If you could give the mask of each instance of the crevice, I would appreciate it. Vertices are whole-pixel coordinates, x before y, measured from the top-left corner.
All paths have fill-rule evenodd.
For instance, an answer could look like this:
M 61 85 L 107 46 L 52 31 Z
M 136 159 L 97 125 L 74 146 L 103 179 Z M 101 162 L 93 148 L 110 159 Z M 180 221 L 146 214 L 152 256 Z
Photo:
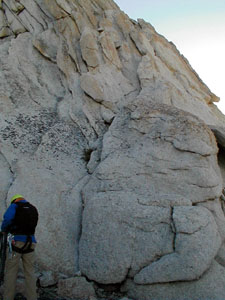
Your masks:
M 90 161 L 92 152 L 95 150 L 92 149 L 84 149 L 83 155 L 83 159 L 86 163 L 87 165 L 89 161 Z
M 127 278 L 124 279 L 124 280 L 118 283 L 107 284 L 103 284 L 93 281 L 91 282 L 94 282 L 94 286 L 96 293 L 97 297 L 101 299 L 120 299 L 126 296 L 126 293 L 121 291 L 122 286 L 124 285 Z
M 196 186 L 203 189 L 210 189 L 215 188 L 220 186 L 220 184 L 215 185 L 211 185 L 203 186 L 196 183 L 189 183 L 190 186 Z
M 224 268 L 225 268 L 225 261 L 224 263 L 222 259 L 221 261 L 221 258 L 217 255 L 215 258 L 215 260 L 218 264 Z
M 13 169 L 7 158 L 4 154 L 4 153 L 0 151 L 0 154 L 3 158 L 7 164 L 10 172 L 11 173 L 11 177 L 8 187 L 8 191 L 7 191 L 4 201 L 6 209 L 8 205 L 7 201 L 9 192 L 16 178 L 15 173 L 13 170 Z
M 207 227 L 209 223 L 208 223 L 205 225 L 200 227 L 196 230 L 192 232 L 186 232 L 180 231 L 177 233 L 184 235 L 192 235 L 200 231 L 205 227 Z
M 99 104 L 103 104 L 101 103 L 105 100 L 101 99 L 97 99 L 93 98 L 90 94 L 87 93 L 89 92 L 87 92 L 82 89 L 83 92 L 85 96 L 97 103 Z
M 136 49 L 142 58 L 145 54 L 146 55 L 147 54 L 142 53 L 138 46 L 137 45 L 135 41 L 132 37 L 130 33 L 129 35 L 130 39 L 134 45 Z
M 140 199 L 137 199 L 138 204 L 142 206 L 149 207 L 154 207 L 165 208 L 169 208 L 169 207 L 168 205 L 164 205 L 164 206 L 157 202 L 157 200 L 150 201 L 152 202 L 148 204 L 148 203 L 141 202 Z M 168 225 L 166 222 L 164 223 Z
M 72 15 L 66 11 L 58 2 L 54 3 L 67 15 L 56 20 L 58 20 Z M 65 2 L 69 5 L 67 1 Z
M 46 55 L 40 51 L 39 50 L 34 44 L 33 47 L 43 58 L 52 63 L 56 64 L 57 62 L 57 61 L 50 57 Z
M 69 17 L 72 17 L 72 15 L 68 14 L 66 16 L 62 16 L 57 18 L 55 17 L 56 22 L 57 21 L 65 19 Z
M 126 94 L 124 94 L 124 97 L 127 97 L 136 92 L 139 92 L 139 90 L 140 89 L 136 88 L 135 89 L 131 91 Z M 125 76 L 125 78 L 126 78 L 126 77 Z
M 83 195 L 82 188 L 81 189 L 80 193 L 81 207 L 80 224 L 80 228 L 77 239 L 78 246 L 77 249 L 77 264 L 79 272 L 81 272 L 80 270 L 80 266 L 79 262 L 80 258 L 80 247 L 79 249 L 80 241 L 82 236 L 83 226 L 83 217 L 85 206 L 84 193 Z M 80 183 L 82 181 L 87 177 L 87 180 L 85 180 L 83 187 L 87 185 L 91 178 L 90 175 L 86 175 L 82 177 L 76 185 Z M 83 277 L 83 274 L 82 275 Z
M 175 146 L 174 142 L 169 141 L 165 140 L 166 141 L 171 143 L 174 147 L 176 149 L 181 152 L 185 152 L 190 153 L 197 155 L 200 155 L 202 157 L 208 157 L 212 154 L 204 154 L 194 151 L 189 150 L 191 149 L 182 149 L 176 146 Z
M 173 217 L 174 211 L 174 207 L 171 207 L 170 210 L 171 216 L 171 220 L 170 227 L 171 225 L 171 230 L 173 233 L 174 234 L 172 243 L 173 251 L 176 252 L 176 238 L 177 232 L 174 219 Z
M 210 202 L 215 202 L 215 200 L 219 197 L 214 197 L 216 198 L 210 198 L 206 199 L 196 202 L 192 203 L 192 206 L 199 206 L 199 205 L 212 201 Z
M 225 214 L 225 189 L 224 187 L 221 195 L 220 198 L 221 207 L 224 214 Z

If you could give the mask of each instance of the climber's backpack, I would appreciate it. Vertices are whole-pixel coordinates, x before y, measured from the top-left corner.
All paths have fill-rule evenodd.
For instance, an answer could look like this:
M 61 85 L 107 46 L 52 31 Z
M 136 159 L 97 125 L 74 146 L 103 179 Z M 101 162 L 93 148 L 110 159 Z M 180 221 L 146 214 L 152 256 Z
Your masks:
M 35 206 L 34 206 L 28 202 L 22 202 L 21 201 L 14 203 L 18 206 L 17 207 L 14 219 L 12 224 L 10 227 L 10 233 L 14 235 L 27 235 L 29 236 L 34 234 L 35 233 L 35 229 L 38 221 L 38 212 Z

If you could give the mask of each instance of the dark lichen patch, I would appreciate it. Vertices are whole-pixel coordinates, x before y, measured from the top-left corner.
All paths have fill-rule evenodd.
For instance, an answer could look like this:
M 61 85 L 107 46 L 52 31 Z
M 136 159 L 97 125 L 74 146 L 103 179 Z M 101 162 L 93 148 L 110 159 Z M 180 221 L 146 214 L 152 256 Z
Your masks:
M 4 128 L 0 130 L 0 135 L 2 140 L 10 142 L 15 148 L 19 148 L 23 152 L 31 152 L 35 150 L 40 143 L 43 135 L 57 122 L 57 115 L 52 112 L 42 111 L 35 115 L 19 114 L 9 119 L 5 120 L 5 124 L 7 124 Z
M 38 150 L 43 153 L 48 152 L 56 158 L 62 155 L 62 154 L 71 157 L 71 158 L 80 157 L 82 158 L 83 153 L 83 149 L 85 148 L 87 143 L 79 128 L 75 124 L 70 124 L 60 121 L 53 125 L 51 129 L 50 129 L 42 140 L 41 144 Z

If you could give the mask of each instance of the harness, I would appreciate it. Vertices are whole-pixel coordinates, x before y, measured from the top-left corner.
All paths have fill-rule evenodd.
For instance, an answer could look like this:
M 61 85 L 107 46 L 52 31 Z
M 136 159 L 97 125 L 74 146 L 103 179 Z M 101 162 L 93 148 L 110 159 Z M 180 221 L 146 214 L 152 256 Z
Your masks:
M 26 254 L 34 251 L 35 250 L 31 248 L 32 244 L 32 240 L 31 236 L 27 236 L 27 238 L 25 244 L 24 243 L 23 247 L 20 248 L 14 245 L 13 243 L 11 244 L 12 250 L 18 253 L 22 254 Z

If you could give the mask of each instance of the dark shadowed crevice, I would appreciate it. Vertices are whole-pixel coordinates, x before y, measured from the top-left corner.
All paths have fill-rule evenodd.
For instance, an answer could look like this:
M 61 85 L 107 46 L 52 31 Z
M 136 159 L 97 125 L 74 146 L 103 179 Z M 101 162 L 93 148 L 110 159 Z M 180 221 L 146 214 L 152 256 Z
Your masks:
M 8 188 L 8 190 L 5 195 L 4 202 L 6 208 L 8 205 L 7 201 L 8 195 L 9 192 L 16 178 L 15 172 L 14 172 L 13 168 L 7 159 L 5 155 L 1 152 L 0 153 L 0 157 L 1 155 L 3 159 L 4 159 L 8 166 L 10 174 L 11 174 L 11 178 L 8 184 L 7 190 Z
M 93 151 L 93 149 L 84 149 L 83 154 L 83 158 L 86 163 L 88 163 L 90 161 L 91 155 Z
M 218 145 L 219 149 L 218 156 L 218 162 L 221 172 L 221 173 L 223 180 L 223 186 L 225 186 L 225 148 L 223 147 L 219 144 Z
M 176 251 L 176 229 L 174 220 L 173 216 L 174 212 L 174 207 L 171 207 L 171 230 L 173 233 L 174 234 L 172 244 L 174 252 Z
M 121 288 L 125 282 L 124 280 L 123 282 L 114 284 L 106 284 L 94 283 L 94 287 L 96 292 L 97 297 L 102 298 L 109 299 L 118 298 L 116 299 L 121 298 L 125 296 L 125 293 L 121 292 Z

